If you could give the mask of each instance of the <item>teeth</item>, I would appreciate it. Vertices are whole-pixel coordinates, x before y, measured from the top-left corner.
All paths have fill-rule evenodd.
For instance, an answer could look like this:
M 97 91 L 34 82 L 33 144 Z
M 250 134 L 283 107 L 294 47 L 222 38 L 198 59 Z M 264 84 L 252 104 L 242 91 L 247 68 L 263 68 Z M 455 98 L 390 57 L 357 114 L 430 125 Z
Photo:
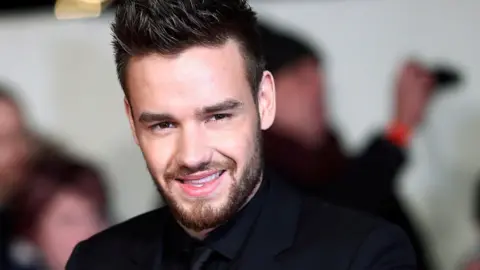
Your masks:
M 220 176 L 220 172 L 218 172 L 216 173 L 211 175 L 207 177 L 197 180 L 188 181 L 188 184 L 192 185 L 196 187 L 200 187 L 204 185 L 204 184 L 213 180 L 219 177 Z

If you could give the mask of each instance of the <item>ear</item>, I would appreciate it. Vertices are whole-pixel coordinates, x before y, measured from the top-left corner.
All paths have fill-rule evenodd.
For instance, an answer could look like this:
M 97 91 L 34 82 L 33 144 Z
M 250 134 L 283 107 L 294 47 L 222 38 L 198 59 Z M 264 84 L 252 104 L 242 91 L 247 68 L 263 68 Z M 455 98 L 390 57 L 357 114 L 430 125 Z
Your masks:
M 268 71 L 265 71 L 263 74 L 262 80 L 260 84 L 257 98 L 258 102 L 258 108 L 260 119 L 261 129 L 266 130 L 271 127 L 274 121 L 275 117 L 276 110 L 275 89 L 274 79 L 272 74 Z
M 138 145 L 139 143 L 136 133 L 135 124 L 134 119 L 132 105 L 131 107 L 130 103 L 126 97 L 124 99 L 124 103 L 125 109 L 129 122 L 132 134 L 134 138 L 135 143 Z

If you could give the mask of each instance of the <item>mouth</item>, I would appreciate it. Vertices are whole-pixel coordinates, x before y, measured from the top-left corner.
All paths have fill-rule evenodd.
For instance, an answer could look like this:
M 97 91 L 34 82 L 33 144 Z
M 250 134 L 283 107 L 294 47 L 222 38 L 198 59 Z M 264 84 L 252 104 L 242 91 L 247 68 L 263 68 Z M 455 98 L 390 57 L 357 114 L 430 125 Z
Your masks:
M 226 170 L 221 170 L 219 171 L 212 171 L 191 175 L 180 178 L 177 179 L 182 189 L 188 196 L 193 197 L 205 197 L 211 194 L 217 188 L 221 181 L 220 181 L 222 177 Z

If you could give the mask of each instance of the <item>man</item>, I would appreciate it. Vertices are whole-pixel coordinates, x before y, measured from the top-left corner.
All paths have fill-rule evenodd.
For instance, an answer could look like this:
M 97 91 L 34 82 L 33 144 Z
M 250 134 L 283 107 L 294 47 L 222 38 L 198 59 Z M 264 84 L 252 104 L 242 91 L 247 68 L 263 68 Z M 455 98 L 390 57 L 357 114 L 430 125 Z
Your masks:
M 402 66 L 397 79 L 393 84 L 395 92 L 394 112 L 388 126 L 378 135 L 373 137 L 367 148 L 358 155 L 350 157 L 342 150 L 341 137 L 329 123 L 326 110 L 327 92 L 325 73 L 326 64 L 321 53 L 317 51 L 308 42 L 292 34 L 262 22 L 260 29 L 267 67 L 275 77 L 277 108 L 275 121 L 272 127 L 264 132 L 264 142 L 266 166 L 273 169 L 297 186 L 330 202 L 373 213 L 401 226 L 408 235 L 415 248 L 417 256 L 417 263 L 422 270 L 431 269 L 424 248 L 423 240 L 401 205 L 396 194 L 396 177 L 405 164 L 407 151 L 412 134 L 420 124 L 431 97 L 433 89 L 432 76 L 427 68 L 416 62 L 408 61 Z
M 261 132 L 272 125 L 275 115 L 275 89 L 273 77 L 264 67 L 255 14 L 244 0 L 192 1 L 164 0 L 135 1 L 120 1 L 113 25 L 115 58 L 120 82 L 126 94 L 125 105 L 135 140 L 141 149 L 154 182 L 167 203 L 167 207 L 139 216 L 105 231 L 78 245 L 67 265 L 69 270 L 89 269 L 247 269 L 251 270 L 286 269 L 370 269 L 415 269 L 414 255 L 408 240 L 400 229 L 385 222 L 324 203 L 318 199 L 301 194 L 262 167 Z

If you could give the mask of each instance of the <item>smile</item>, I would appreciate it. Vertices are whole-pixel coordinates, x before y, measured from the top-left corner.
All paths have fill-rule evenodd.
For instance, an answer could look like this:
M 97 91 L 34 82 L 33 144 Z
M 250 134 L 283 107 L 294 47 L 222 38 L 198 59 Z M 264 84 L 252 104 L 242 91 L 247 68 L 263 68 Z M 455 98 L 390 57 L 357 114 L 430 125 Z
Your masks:
M 218 171 L 199 174 L 186 176 L 178 179 L 181 187 L 184 192 L 188 195 L 192 197 L 205 197 L 211 194 L 217 187 L 220 183 L 221 176 L 224 174 L 224 170 Z
M 215 173 L 205 177 L 201 178 L 197 180 L 183 180 L 183 183 L 192 185 L 198 187 L 200 187 L 207 183 L 212 181 L 218 178 L 223 172 L 224 171 L 219 171 Z

